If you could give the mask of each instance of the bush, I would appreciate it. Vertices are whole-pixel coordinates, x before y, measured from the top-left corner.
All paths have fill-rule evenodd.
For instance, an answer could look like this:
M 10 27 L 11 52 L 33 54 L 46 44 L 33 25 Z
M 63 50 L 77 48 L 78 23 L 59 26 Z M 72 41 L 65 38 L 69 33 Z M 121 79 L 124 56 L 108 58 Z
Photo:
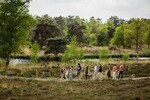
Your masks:
M 129 60 L 129 56 L 128 52 L 124 52 L 123 56 L 122 57 L 123 60 L 125 61 Z
M 79 59 L 83 59 L 84 58 L 84 54 L 82 49 L 78 50 L 77 47 L 77 42 L 76 37 L 73 37 L 70 44 L 69 43 L 69 48 L 68 46 L 67 51 L 66 49 L 62 57 L 62 61 L 66 62 L 67 61 L 71 60 L 75 61 Z
M 102 60 L 107 59 L 109 55 L 107 50 L 105 49 L 101 49 L 99 55 L 100 59 Z

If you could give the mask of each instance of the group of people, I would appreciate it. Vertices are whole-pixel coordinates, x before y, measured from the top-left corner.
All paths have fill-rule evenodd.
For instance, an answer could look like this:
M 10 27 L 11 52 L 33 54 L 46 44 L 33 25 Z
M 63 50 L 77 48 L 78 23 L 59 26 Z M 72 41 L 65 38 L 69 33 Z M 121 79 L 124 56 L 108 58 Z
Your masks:
M 117 67 L 114 63 L 113 67 L 111 64 L 108 64 L 107 74 L 107 78 L 110 79 L 112 76 L 112 79 L 123 78 L 124 66 L 124 64 L 120 64 L 119 68 L 117 68 Z M 71 67 L 69 66 L 64 69 L 61 69 L 61 79 L 72 80 L 73 80 L 73 66 Z M 95 65 L 93 71 L 93 80 L 98 80 L 96 79 L 102 80 L 103 78 L 103 74 L 101 74 L 105 72 L 103 72 L 103 68 L 101 64 L 97 65 L 99 66 Z M 80 78 L 81 70 L 82 68 L 79 62 L 76 69 L 76 76 L 79 80 Z M 89 76 L 89 69 L 88 65 L 86 65 L 85 72 L 85 79 L 87 80 Z M 118 74 L 118 78 L 117 76 L 117 72 L 119 72 Z

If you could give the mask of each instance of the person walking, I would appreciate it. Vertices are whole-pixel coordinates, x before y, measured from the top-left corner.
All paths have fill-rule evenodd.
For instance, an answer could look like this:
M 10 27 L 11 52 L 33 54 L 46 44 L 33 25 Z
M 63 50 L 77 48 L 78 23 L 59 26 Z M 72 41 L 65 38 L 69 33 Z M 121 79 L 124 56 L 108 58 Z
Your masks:
M 66 67 L 65 72 L 65 79 L 68 80 L 68 75 L 69 71 L 68 67 Z
M 86 81 L 88 78 L 88 65 L 86 65 L 85 75 Z
M 78 63 L 77 70 L 77 77 L 79 78 L 81 71 L 82 67 L 81 67 L 80 63 Z
M 99 76 L 99 79 L 102 80 L 102 66 L 103 65 L 99 64 L 99 68 L 98 72 Z
M 114 65 L 112 70 L 112 74 L 113 78 L 111 79 L 116 79 L 117 68 L 116 65 Z
M 69 80 L 73 80 L 72 73 L 73 67 L 69 68 Z
M 62 67 L 60 71 L 61 75 L 61 79 L 65 78 L 64 77 L 64 69 Z
M 94 69 L 93 80 L 96 80 L 97 70 L 97 66 L 95 64 Z
M 111 72 L 110 63 L 108 66 L 107 74 L 108 80 L 111 76 Z
M 121 80 L 123 77 L 124 65 L 122 64 L 121 63 L 119 69 L 119 73 L 118 80 L 121 76 Z

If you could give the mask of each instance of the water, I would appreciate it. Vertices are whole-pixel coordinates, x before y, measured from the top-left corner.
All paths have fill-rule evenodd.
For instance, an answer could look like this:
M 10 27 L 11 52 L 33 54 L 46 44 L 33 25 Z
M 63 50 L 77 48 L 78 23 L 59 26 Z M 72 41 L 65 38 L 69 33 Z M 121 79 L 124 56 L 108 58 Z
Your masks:
M 27 59 L 12 59 L 11 58 L 10 63 L 15 64 L 31 64 L 31 60 Z M 91 59 L 86 59 L 80 60 L 83 62 L 88 61 L 95 62 L 99 62 L 99 59 L 97 58 L 93 58 Z M 150 60 L 150 57 L 139 57 L 138 60 L 142 61 L 141 60 L 143 61 L 146 60 Z M 122 58 L 111 58 L 112 60 L 117 61 L 122 60 Z M 138 59 L 135 57 L 131 57 L 133 58 L 129 58 L 129 60 L 136 60 Z
M 30 64 L 31 62 L 31 60 L 27 59 L 11 59 L 10 62 L 12 64 Z
M 84 59 L 80 61 L 84 62 L 87 61 L 98 62 L 101 60 L 97 58 L 92 58 L 94 59 Z M 138 60 L 141 60 L 139 61 L 144 60 L 142 61 L 146 60 L 150 60 L 150 57 L 138 57 Z M 117 61 L 122 60 L 122 58 L 111 58 L 112 60 Z M 129 58 L 129 60 L 137 60 L 137 58 L 135 57 L 131 57 L 133 58 Z

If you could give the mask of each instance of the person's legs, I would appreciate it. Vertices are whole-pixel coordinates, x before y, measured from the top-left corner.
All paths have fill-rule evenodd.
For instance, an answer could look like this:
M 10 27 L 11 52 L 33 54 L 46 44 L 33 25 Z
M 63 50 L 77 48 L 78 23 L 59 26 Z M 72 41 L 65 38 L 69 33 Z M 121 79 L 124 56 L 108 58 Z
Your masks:
M 116 79 L 116 72 L 114 72 L 114 79 Z
M 121 71 L 121 80 L 123 77 L 123 71 Z
M 111 79 L 115 79 L 115 73 L 114 71 L 112 76 L 114 77 Z
M 96 80 L 96 72 L 94 72 L 93 79 L 94 80 Z
M 119 70 L 119 73 L 118 80 L 120 77 L 121 72 Z

